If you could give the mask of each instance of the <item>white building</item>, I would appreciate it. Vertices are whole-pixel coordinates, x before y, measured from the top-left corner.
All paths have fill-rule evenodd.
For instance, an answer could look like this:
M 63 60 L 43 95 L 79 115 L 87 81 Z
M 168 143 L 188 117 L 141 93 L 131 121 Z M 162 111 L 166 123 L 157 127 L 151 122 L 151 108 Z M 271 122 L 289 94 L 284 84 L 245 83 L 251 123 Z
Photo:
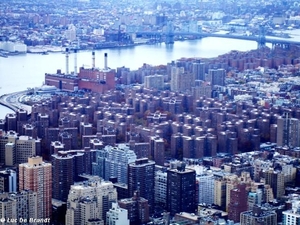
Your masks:
M 14 52 L 26 53 L 27 51 L 27 45 L 22 43 L 6 41 L 4 42 L 0 42 L 0 49 L 5 50 L 3 51 Z
M 167 172 L 162 170 L 157 170 L 155 173 L 155 203 L 161 204 L 162 205 L 166 205 L 167 193 Z
M 118 179 L 118 183 L 122 183 L 127 184 L 127 178 L 128 164 L 136 161 L 137 157 L 134 151 L 129 149 L 129 146 L 128 146 L 124 144 L 118 144 L 120 145 L 114 147 L 110 146 L 105 146 L 105 148 L 98 151 L 97 154 L 97 161 L 94 165 L 95 169 L 99 174 L 93 174 L 102 177 L 106 180 L 108 180 L 112 177 L 114 177 Z
M 128 218 L 128 211 L 125 209 L 119 207 L 118 203 L 112 203 L 112 207 L 106 214 L 106 225 L 129 225 L 130 223 L 129 219 Z
M 162 90 L 164 87 L 164 77 L 165 76 L 156 74 L 154 75 L 145 76 L 144 80 L 145 80 L 144 84 L 145 88 L 150 88 L 148 89 L 154 88 L 160 90 Z
M 283 212 L 283 219 L 282 224 L 285 225 L 300 225 L 300 202 L 299 200 L 292 202 L 292 209 Z
M 214 202 L 214 184 L 215 180 L 213 174 L 211 173 L 203 173 L 205 174 L 197 175 L 196 180 L 198 181 L 199 189 L 199 195 L 198 202 L 200 203 L 213 204 Z
M 117 192 L 112 183 L 107 181 L 102 180 L 96 176 L 88 180 L 83 182 L 77 183 L 71 186 L 67 202 L 66 225 L 74 225 L 89 224 L 104 225 L 103 223 L 104 218 L 111 207 L 112 203 L 117 201 Z

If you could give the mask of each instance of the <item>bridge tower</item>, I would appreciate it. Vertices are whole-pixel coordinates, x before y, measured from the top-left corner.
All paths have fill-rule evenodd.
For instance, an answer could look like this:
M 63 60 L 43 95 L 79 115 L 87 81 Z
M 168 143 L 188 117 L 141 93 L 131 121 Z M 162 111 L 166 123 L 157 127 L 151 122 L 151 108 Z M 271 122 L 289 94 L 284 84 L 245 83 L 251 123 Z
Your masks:
M 260 29 L 257 41 L 258 45 L 258 49 L 260 49 L 266 46 L 266 43 L 265 30 L 263 25 L 260 25 Z
M 170 21 L 168 21 L 167 26 L 165 41 L 166 44 L 174 44 L 174 26 L 172 22 Z

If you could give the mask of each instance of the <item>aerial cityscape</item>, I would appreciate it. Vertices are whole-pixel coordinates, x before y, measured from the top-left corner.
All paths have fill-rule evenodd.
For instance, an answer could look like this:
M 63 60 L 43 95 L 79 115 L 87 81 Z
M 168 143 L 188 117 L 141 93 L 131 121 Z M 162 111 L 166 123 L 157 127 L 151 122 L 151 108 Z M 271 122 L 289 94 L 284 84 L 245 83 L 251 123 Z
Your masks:
M 72 0 L 51 1 L 39 0 L 1 0 L 0 7 L 0 224 L 117 225 L 300 225 L 300 5 L 298 1 L 284 0 L 264 1 L 210 0 L 158 0 L 154 1 Z

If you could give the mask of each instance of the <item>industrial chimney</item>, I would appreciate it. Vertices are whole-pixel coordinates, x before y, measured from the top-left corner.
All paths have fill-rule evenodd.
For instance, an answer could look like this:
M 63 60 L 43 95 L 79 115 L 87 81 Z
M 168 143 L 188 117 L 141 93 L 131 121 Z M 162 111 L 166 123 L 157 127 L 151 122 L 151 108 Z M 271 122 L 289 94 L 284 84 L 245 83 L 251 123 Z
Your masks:
M 92 55 L 92 67 L 94 70 L 95 66 L 95 52 L 93 50 Z
M 74 74 L 76 77 L 77 73 L 77 49 L 74 49 Z
M 66 48 L 66 54 L 65 52 L 66 56 L 66 74 L 69 74 L 69 48 Z
M 104 53 L 104 68 L 106 71 L 108 67 L 107 66 L 107 53 Z

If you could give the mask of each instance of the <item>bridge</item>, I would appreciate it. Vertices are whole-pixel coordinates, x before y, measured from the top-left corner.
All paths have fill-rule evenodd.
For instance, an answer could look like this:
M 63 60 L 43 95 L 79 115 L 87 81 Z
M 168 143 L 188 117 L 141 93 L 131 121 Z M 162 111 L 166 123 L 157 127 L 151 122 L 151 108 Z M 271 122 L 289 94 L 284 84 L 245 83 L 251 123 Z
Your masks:
M 226 38 L 243 40 L 256 41 L 258 45 L 257 44 L 258 48 L 266 47 L 266 43 L 271 43 L 273 48 L 275 46 L 280 46 L 284 48 L 289 48 L 291 44 L 298 45 L 300 45 L 300 41 L 297 41 L 287 38 L 286 39 L 274 37 L 267 37 L 265 36 L 263 27 L 261 27 L 260 32 L 258 35 L 254 35 L 246 36 L 248 35 L 226 34 L 211 33 L 201 32 L 175 32 L 173 26 L 170 22 L 167 26 L 167 27 L 166 31 L 139 31 L 133 32 L 138 36 L 142 36 L 151 38 L 158 42 L 162 42 L 163 41 L 163 39 L 166 44 L 173 44 L 174 42 L 174 38 L 175 36 L 180 37 L 192 36 L 196 38 L 214 37 L 219 38 Z

